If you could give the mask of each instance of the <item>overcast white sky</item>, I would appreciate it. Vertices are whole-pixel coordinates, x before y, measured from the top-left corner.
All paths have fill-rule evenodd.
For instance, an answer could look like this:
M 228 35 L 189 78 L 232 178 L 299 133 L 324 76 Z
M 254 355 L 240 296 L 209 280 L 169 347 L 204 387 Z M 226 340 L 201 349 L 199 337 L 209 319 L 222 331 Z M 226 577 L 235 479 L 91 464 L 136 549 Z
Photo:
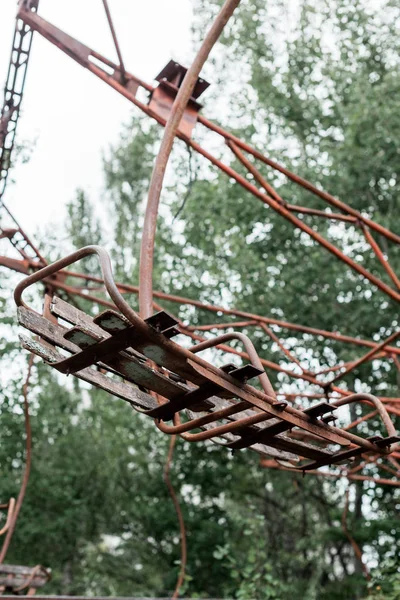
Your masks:
M 7 188 L 3 199 L 28 234 L 33 234 L 41 220 L 52 221 L 61 217 L 66 202 L 72 198 L 77 187 L 82 187 L 89 191 L 93 201 L 98 196 L 102 182 L 101 151 L 117 139 L 123 122 L 127 121 L 132 110 L 137 110 L 125 99 L 35 32 L 16 141 L 37 141 L 30 163 L 14 168 L 11 175 L 17 182 Z M 109 0 L 109 5 L 117 32 L 127 70 L 150 83 L 171 57 L 187 65 L 191 58 L 190 31 L 192 8 L 190 0 Z M 40 0 L 39 14 L 105 56 L 117 62 L 116 56 L 101 0 Z M 2 0 L 0 15 L 0 84 L 3 89 L 8 66 L 15 20 L 17 0 Z

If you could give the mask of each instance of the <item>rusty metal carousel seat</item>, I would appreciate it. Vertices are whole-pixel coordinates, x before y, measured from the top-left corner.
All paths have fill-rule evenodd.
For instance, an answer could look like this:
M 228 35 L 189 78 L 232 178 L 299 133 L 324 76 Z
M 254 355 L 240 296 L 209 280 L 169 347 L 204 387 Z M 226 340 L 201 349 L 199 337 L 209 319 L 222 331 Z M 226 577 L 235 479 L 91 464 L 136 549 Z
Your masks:
M 34 595 L 37 589 L 43 587 L 50 578 L 50 572 L 40 565 L 32 567 L 17 565 L 11 565 L 0 563 L 0 595 L 7 594 L 16 595 L 25 594 L 30 596 Z M 0 510 L 7 511 L 5 524 L 0 529 L 0 536 L 7 533 L 11 526 L 15 512 L 16 503 L 14 498 L 11 498 L 8 503 L 0 504 Z M 0 553 L 3 557 L 4 551 L 4 545 Z
M 176 320 L 165 312 L 160 312 L 144 320 L 133 310 L 122 296 L 114 282 L 110 259 L 105 250 L 97 246 L 88 246 L 26 277 L 16 288 L 15 296 L 20 324 L 38 337 L 33 339 L 20 335 L 23 348 L 39 356 L 61 373 L 71 374 L 128 402 L 137 410 L 154 419 L 159 429 L 168 434 L 178 434 L 191 443 L 208 439 L 234 450 L 250 448 L 265 456 L 277 458 L 294 468 L 306 471 L 326 465 L 341 463 L 367 453 L 386 455 L 391 452 L 391 445 L 400 439 L 382 402 L 371 394 L 353 394 L 332 403 L 322 402 L 300 410 L 278 399 L 250 339 L 242 333 L 225 334 L 187 349 L 171 340 L 178 332 Z M 38 282 L 51 284 L 51 277 L 85 257 L 93 254 L 98 256 L 105 287 L 117 310 L 107 310 L 93 318 L 54 295 L 44 314 L 39 314 L 27 306 L 22 299 L 23 290 Z M 387 436 L 379 435 L 366 439 L 330 424 L 340 406 L 355 402 L 373 404 L 380 417 Z M 217 345 L 230 338 L 242 342 L 252 363 L 239 368 L 229 365 L 219 369 L 198 356 L 198 352 Z M 255 377 L 260 381 L 262 391 L 246 382 Z
M 33 596 L 38 588 L 42 587 L 49 581 L 50 577 L 49 571 L 39 564 L 34 567 L 29 567 L 17 565 L 6 565 L 0 564 L 0 595 L 24 595 Z

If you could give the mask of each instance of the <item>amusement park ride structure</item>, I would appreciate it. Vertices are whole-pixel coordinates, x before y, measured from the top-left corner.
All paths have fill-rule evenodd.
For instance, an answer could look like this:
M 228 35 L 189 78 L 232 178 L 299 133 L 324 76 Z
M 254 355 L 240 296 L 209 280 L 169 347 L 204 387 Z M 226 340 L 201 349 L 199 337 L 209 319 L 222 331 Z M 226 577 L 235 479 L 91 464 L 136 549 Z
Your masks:
M 359 472 L 373 461 L 392 477 L 386 481 L 398 486 L 399 454 L 394 445 L 398 440 L 391 418 L 400 415 L 400 399 L 352 393 L 339 385 L 340 379 L 366 362 L 383 357 L 399 368 L 398 330 L 380 343 L 277 320 L 152 291 L 152 266 L 155 228 L 163 175 L 174 137 L 178 137 L 260 200 L 301 230 L 394 301 L 400 299 L 400 282 L 373 235 L 383 237 L 395 247 L 400 237 L 353 208 L 296 175 L 209 120 L 200 113 L 199 97 L 209 84 L 198 76 L 202 65 L 237 2 L 233 2 L 213 28 L 189 71 L 171 60 L 157 77 L 158 87 L 152 87 L 126 71 L 107 4 L 103 2 L 119 60 L 116 64 L 46 21 L 38 13 L 38 0 L 22 0 L 19 5 L 1 120 L 0 190 L 1 214 L 12 225 L 1 229 L 1 236 L 9 239 L 21 258 L 0 257 L 1 265 L 30 275 L 18 285 L 15 294 L 20 323 L 39 337 L 34 341 L 22 336 L 22 345 L 63 373 L 71 373 L 124 399 L 156 420 L 158 427 L 167 434 L 178 434 L 191 442 L 209 439 L 235 450 L 248 447 L 262 453 L 262 466 L 315 472 L 321 466 L 342 464 L 359 457 L 354 468 L 340 467 L 328 475 L 372 479 Z M 14 219 L 2 200 L 10 166 L 31 44 L 34 30 L 120 93 L 146 114 L 166 128 L 150 189 L 143 234 L 139 286 L 115 283 L 108 257 L 102 248 L 88 247 L 50 265 Z M 319 336 L 368 349 L 359 359 L 314 373 L 305 369 L 274 331 L 274 327 Z M 307 224 L 297 215 L 308 215 L 349 225 L 361 231 L 382 268 L 381 277 L 372 273 Z M 256 166 L 256 161 L 272 168 L 317 196 L 331 208 L 325 210 L 290 204 L 267 181 Z M 153 316 L 153 308 L 161 308 L 152 298 L 162 299 L 233 317 L 232 321 L 193 328 L 161 310 Z M 196 126 L 202 126 L 218 135 L 252 176 L 254 183 L 197 143 L 192 136 Z M 295 367 L 291 369 L 258 356 L 249 337 L 232 329 L 255 327 L 262 331 Z M 197 355 L 210 346 L 246 359 L 251 363 L 237 369 L 230 364 L 218 369 Z M 333 426 L 339 407 L 353 403 L 370 405 L 371 411 L 341 429 Z M 264 368 L 284 373 L 292 380 L 309 386 L 299 392 L 275 393 Z M 22 300 L 22 290 L 36 282 L 44 283 L 45 295 L 43 314 L 34 313 Z M 103 277 L 71 271 L 70 266 L 88 254 L 97 254 Z M 353 432 L 364 420 L 380 418 L 385 434 L 366 439 Z M 93 320 L 73 305 L 75 298 L 84 298 L 108 309 Z M 139 294 L 140 316 L 125 301 L 123 293 Z M 188 348 L 171 341 L 178 333 L 190 337 L 196 344 Z M 104 285 L 112 301 L 89 292 L 93 283 Z M 229 331 L 212 339 L 202 337 L 202 331 L 222 330 Z M 147 104 L 137 98 L 140 87 L 150 95 Z M 258 378 L 261 390 L 246 383 L 250 378 Z M 243 346 L 243 351 L 227 344 L 234 339 Z M 70 323 L 70 329 L 56 322 L 58 318 Z M 57 296 L 56 292 L 65 294 L 71 304 Z M 295 407 L 303 398 L 307 407 Z
M 106 0 L 102 0 L 120 63 L 116 64 L 48 22 L 38 14 L 39 0 L 20 0 L 0 124 L 0 238 L 7 238 L 14 249 L 14 256 L 0 256 L 0 265 L 28 276 L 14 290 L 20 324 L 37 336 L 33 339 L 21 335 L 22 346 L 63 374 L 72 374 L 130 403 L 135 409 L 154 419 L 160 431 L 193 442 L 211 440 L 232 450 L 250 448 L 261 454 L 262 467 L 286 470 L 298 470 L 327 477 L 342 477 L 400 486 L 400 452 L 393 419 L 400 416 L 400 398 L 380 397 L 367 393 L 350 393 L 339 380 L 371 360 L 383 359 L 400 371 L 399 330 L 379 342 L 340 334 L 164 293 L 152 290 L 152 268 L 155 229 L 163 178 L 173 141 L 177 137 L 279 215 L 307 235 L 393 301 L 400 301 L 400 281 L 376 239 L 379 235 L 393 251 L 400 242 L 400 237 L 375 221 L 298 176 L 202 115 L 199 98 L 209 84 L 199 76 L 203 63 L 239 0 L 226 2 L 189 70 L 171 60 L 156 78 L 158 84 L 155 88 L 126 71 Z M 34 30 L 118 92 L 149 117 L 166 128 L 153 174 L 143 232 L 139 286 L 114 282 L 109 255 L 100 247 L 90 245 L 50 265 L 3 203 Z M 365 349 L 358 359 L 313 372 L 304 367 L 276 330 L 316 336 Z M 381 270 L 380 276 L 370 271 L 305 222 L 304 215 L 352 227 L 363 235 Z M 264 165 L 321 199 L 321 209 L 291 204 L 266 180 L 260 169 Z M 217 134 L 248 173 L 245 177 L 192 138 L 198 126 Z M 159 303 L 164 301 L 190 306 L 221 319 L 195 328 L 164 311 Z M 261 332 L 282 354 L 284 365 L 259 357 L 249 337 L 237 329 Z M 240 368 L 229 363 L 219 369 L 197 355 L 209 347 L 249 362 Z M 41 315 L 24 303 L 23 290 L 37 282 L 44 286 L 44 303 Z M 333 426 L 342 406 L 365 404 L 372 409 L 341 427 Z M 97 255 L 102 276 L 83 274 L 71 267 L 88 255 Z M 264 369 L 283 373 L 292 383 L 291 392 L 275 392 Z M 78 307 L 79 298 L 106 309 L 92 319 Z M 377 435 L 366 438 L 357 433 L 365 421 L 373 422 Z M 129 293 L 139 295 L 140 314 L 133 310 L 123 296 Z M 103 286 L 109 297 L 92 294 L 93 284 Z M 209 339 L 201 334 L 223 330 L 223 334 Z M 185 346 L 172 341 L 177 335 L 186 336 Z M 139 89 L 148 93 L 148 103 L 139 100 Z M 255 377 L 258 387 L 247 383 Z M 319 469 L 333 464 L 333 470 Z
M 12 256 L 0 256 L 0 265 L 27 276 L 14 290 L 20 324 L 35 335 L 34 339 L 21 335 L 22 346 L 63 374 L 71 374 L 131 404 L 134 409 L 153 418 L 159 430 L 172 437 L 178 435 L 190 442 L 213 441 L 234 451 L 248 447 L 261 455 L 261 467 L 307 473 L 330 478 L 346 477 L 349 481 L 371 481 L 377 484 L 400 486 L 399 440 L 392 420 L 400 416 L 400 398 L 376 396 L 369 393 L 351 393 L 339 380 L 375 359 L 382 359 L 400 373 L 399 330 L 379 342 L 319 329 L 152 290 L 153 255 L 157 216 L 165 169 L 176 137 L 313 240 L 395 302 L 400 300 L 400 282 L 389 261 L 387 249 L 396 250 L 400 237 L 365 215 L 295 174 L 203 116 L 199 98 L 209 84 L 200 77 L 201 67 L 240 0 L 227 0 L 206 37 L 189 70 L 171 60 L 156 78 L 155 88 L 126 71 L 106 0 L 102 0 L 119 61 L 118 65 L 43 19 L 38 13 L 39 0 L 20 0 L 0 122 L 0 239 L 7 239 L 14 250 Z M 100 247 L 90 245 L 50 265 L 2 201 L 9 173 L 34 30 L 118 92 L 149 117 L 165 127 L 150 186 L 142 238 L 139 286 L 114 282 L 108 254 Z M 365 350 L 357 359 L 314 371 L 305 367 L 285 341 L 288 335 L 314 336 Z M 376 261 L 373 273 L 306 222 L 309 217 L 349 226 L 363 236 Z M 33 594 L 50 576 L 40 565 L 31 570 L 24 567 L 1 567 L 0 588 L 15 592 L 28 587 Z M 289 203 L 266 179 L 259 169 L 268 167 L 320 199 L 321 209 Z M 228 159 L 221 160 L 194 139 L 195 129 L 201 127 L 212 132 L 228 147 L 247 175 L 235 170 Z M 162 309 L 162 303 L 188 306 L 219 319 L 194 327 Z M 281 352 L 281 364 L 259 356 L 245 331 L 252 330 Z M 12 499 L 0 508 L 7 511 L 7 520 L 0 533 L 8 533 L 0 558 L 2 563 L 24 494 L 16 502 Z M 30 308 L 22 298 L 25 288 L 37 283 L 44 285 L 44 301 L 41 315 Z M 102 276 L 71 270 L 73 264 L 90 255 L 98 256 Z M 227 364 L 220 369 L 197 355 L 208 348 L 216 348 Z M 332 424 L 340 417 L 348 417 L 350 411 L 340 411 L 342 406 L 368 405 L 369 412 L 351 411 L 357 417 L 339 427 Z M 283 374 L 291 384 L 276 393 L 264 369 Z M 78 307 L 82 299 L 106 310 L 92 318 Z M 139 314 L 124 299 L 125 294 L 138 294 Z M 365 439 L 359 433 L 368 420 L 377 434 Z M 380 249 L 376 237 L 385 243 L 385 253 Z M 207 333 L 223 331 L 222 335 L 210 338 Z M 226 361 L 226 356 L 233 355 L 235 365 Z M 144 91 L 148 96 L 147 103 L 141 100 Z M 236 366 L 239 358 L 248 364 Z M 257 387 L 247 383 L 256 378 Z M 172 341 L 178 335 L 183 344 Z

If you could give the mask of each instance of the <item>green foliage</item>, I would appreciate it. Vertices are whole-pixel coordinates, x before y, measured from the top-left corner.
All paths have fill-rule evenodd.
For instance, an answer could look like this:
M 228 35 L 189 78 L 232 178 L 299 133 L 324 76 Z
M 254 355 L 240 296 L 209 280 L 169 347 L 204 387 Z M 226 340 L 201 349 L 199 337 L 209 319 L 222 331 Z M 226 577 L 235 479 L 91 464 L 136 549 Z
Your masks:
M 214 553 L 214 558 L 225 563 L 235 588 L 234 596 L 241 600 L 249 598 L 256 598 L 270 600 L 284 597 L 289 591 L 289 586 L 284 584 L 272 574 L 273 569 L 265 551 L 265 533 L 266 525 L 264 516 L 255 514 L 251 520 L 236 514 L 236 519 L 242 534 L 244 543 L 239 554 L 238 545 L 229 542 L 223 547 L 218 547 Z
M 398 561 L 387 561 L 383 563 L 382 567 L 373 573 L 373 577 L 368 587 L 369 589 L 368 600 L 397 600 L 400 596 L 400 574 Z
M 74 246 L 78 248 L 87 245 L 100 244 L 102 237 L 101 225 L 99 220 L 95 215 L 95 208 L 88 200 L 83 190 L 77 190 L 75 201 L 69 203 L 67 207 L 69 220 L 67 226 L 67 231 L 69 238 Z

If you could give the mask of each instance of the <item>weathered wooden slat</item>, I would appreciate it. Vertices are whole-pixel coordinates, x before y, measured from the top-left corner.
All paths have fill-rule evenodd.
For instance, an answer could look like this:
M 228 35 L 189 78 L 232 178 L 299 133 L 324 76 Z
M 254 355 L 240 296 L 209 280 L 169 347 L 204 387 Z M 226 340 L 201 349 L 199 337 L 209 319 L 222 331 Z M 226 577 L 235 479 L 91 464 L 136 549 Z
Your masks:
M 52 314 L 63 319 L 69 323 L 80 327 L 85 325 L 87 326 L 91 325 L 95 334 L 100 335 L 105 333 L 97 326 L 93 322 L 93 318 L 74 306 L 66 302 L 57 296 L 53 296 L 50 308 Z
M 49 575 L 46 570 L 39 566 L 30 567 L 24 566 L 0 564 L 0 586 L 14 589 L 22 586 L 29 581 L 29 588 L 39 588 L 44 586 L 49 579 Z
M 192 368 L 190 362 L 182 354 L 165 349 L 164 345 L 165 339 L 162 335 L 153 331 L 151 339 L 143 333 L 137 332 L 132 343 L 133 348 L 161 367 L 166 368 L 172 372 L 176 373 L 185 379 L 190 381 L 196 385 L 201 385 L 207 382 L 208 378 Z M 132 326 L 125 317 L 113 310 L 106 310 L 94 319 L 95 324 L 100 326 L 110 333 Z M 160 339 L 160 344 L 154 342 L 154 335 L 159 335 Z
M 186 392 L 186 388 L 154 370 L 149 366 L 144 364 L 135 357 L 125 354 L 103 361 L 105 366 L 109 365 L 113 370 L 119 372 L 130 381 L 145 388 L 150 388 L 163 396 L 170 398 Z M 34 333 L 57 346 L 73 353 L 81 352 L 81 348 L 70 339 L 84 343 L 95 343 L 96 339 L 84 332 L 74 338 L 68 339 L 64 336 L 69 330 L 55 323 L 53 323 L 36 313 L 22 307 L 18 309 L 18 316 L 20 324 Z M 99 327 L 100 333 L 91 331 L 92 336 L 104 335 Z M 66 359 L 61 354 L 60 361 Z M 85 324 L 86 332 L 88 329 Z
M 164 397 L 169 399 L 187 393 L 187 388 L 180 384 L 170 379 L 161 373 L 152 369 L 149 365 L 145 364 L 137 360 L 134 356 L 128 355 L 124 352 L 120 352 L 114 356 L 111 355 L 102 357 L 101 363 L 108 366 L 128 380 L 136 384 L 149 389 Z M 66 333 L 66 337 L 74 342 L 78 347 L 88 349 L 96 345 L 98 340 L 91 334 L 81 328 L 76 327 Z M 209 407 L 212 408 L 212 403 L 209 403 Z
M 157 407 L 157 402 L 153 397 L 132 385 L 114 380 L 91 368 L 87 368 L 74 374 L 76 377 L 106 391 L 111 394 L 118 397 L 143 410 L 147 410 Z M 40 357 L 50 364 L 62 359 L 62 355 L 37 341 L 26 337 L 20 334 L 20 339 L 21 343 L 24 348 Z
M 132 330 L 128 329 L 98 342 L 94 341 L 94 344 L 85 344 L 85 347 L 79 352 L 65 359 L 56 365 L 54 365 L 60 372 L 67 373 L 72 373 L 78 370 L 88 367 L 101 361 L 105 361 L 106 358 L 115 355 L 129 347 Z M 64 337 L 68 339 L 71 339 L 67 332 Z
M 305 458 L 316 460 L 329 460 L 333 456 L 333 452 L 327 449 L 318 447 L 299 440 L 295 440 L 283 434 L 268 439 L 268 444 L 277 449 L 293 452 Z
M 187 379 L 198 385 L 205 383 L 206 379 L 195 372 L 188 364 L 186 360 L 182 357 L 163 352 L 158 345 L 150 343 L 148 339 L 139 335 L 135 341 L 135 350 L 152 360 L 158 365 L 168 369 L 174 373 L 178 373 L 183 379 Z M 79 326 L 83 323 L 87 323 L 87 319 L 92 319 L 81 311 L 55 296 L 51 306 L 51 312 L 56 316 L 60 317 L 70 323 Z M 126 327 L 132 325 L 124 317 L 115 311 L 107 310 L 94 318 L 93 325 L 101 326 L 106 331 L 112 331 L 113 326 L 120 327 Z M 117 321 L 120 321 L 117 326 Z
M 32 569 L 36 567 L 36 564 L 34 567 L 26 566 L 15 565 L 1 564 L 0 567 L 0 575 L 2 576 L 6 574 L 12 574 L 19 575 L 24 577 L 32 572 Z M 39 571 L 38 577 L 46 578 L 47 574 L 44 572 Z
M 110 337 L 110 333 L 95 324 L 92 317 L 61 299 L 54 295 L 50 308 L 51 313 L 55 316 L 61 318 L 71 324 L 84 331 L 98 341 Z M 132 348 L 127 348 L 125 351 L 136 356 L 139 360 L 146 361 L 146 358 Z M 66 330 L 69 332 L 73 330 Z
M 23 307 L 19 307 L 17 311 L 19 323 L 24 327 L 44 339 L 59 347 L 72 353 L 80 352 L 80 348 L 75 344 L 64 338 L 64 334 L 68 331 L 68 329 L 59 324 L 46 319 L 37 313 Z

